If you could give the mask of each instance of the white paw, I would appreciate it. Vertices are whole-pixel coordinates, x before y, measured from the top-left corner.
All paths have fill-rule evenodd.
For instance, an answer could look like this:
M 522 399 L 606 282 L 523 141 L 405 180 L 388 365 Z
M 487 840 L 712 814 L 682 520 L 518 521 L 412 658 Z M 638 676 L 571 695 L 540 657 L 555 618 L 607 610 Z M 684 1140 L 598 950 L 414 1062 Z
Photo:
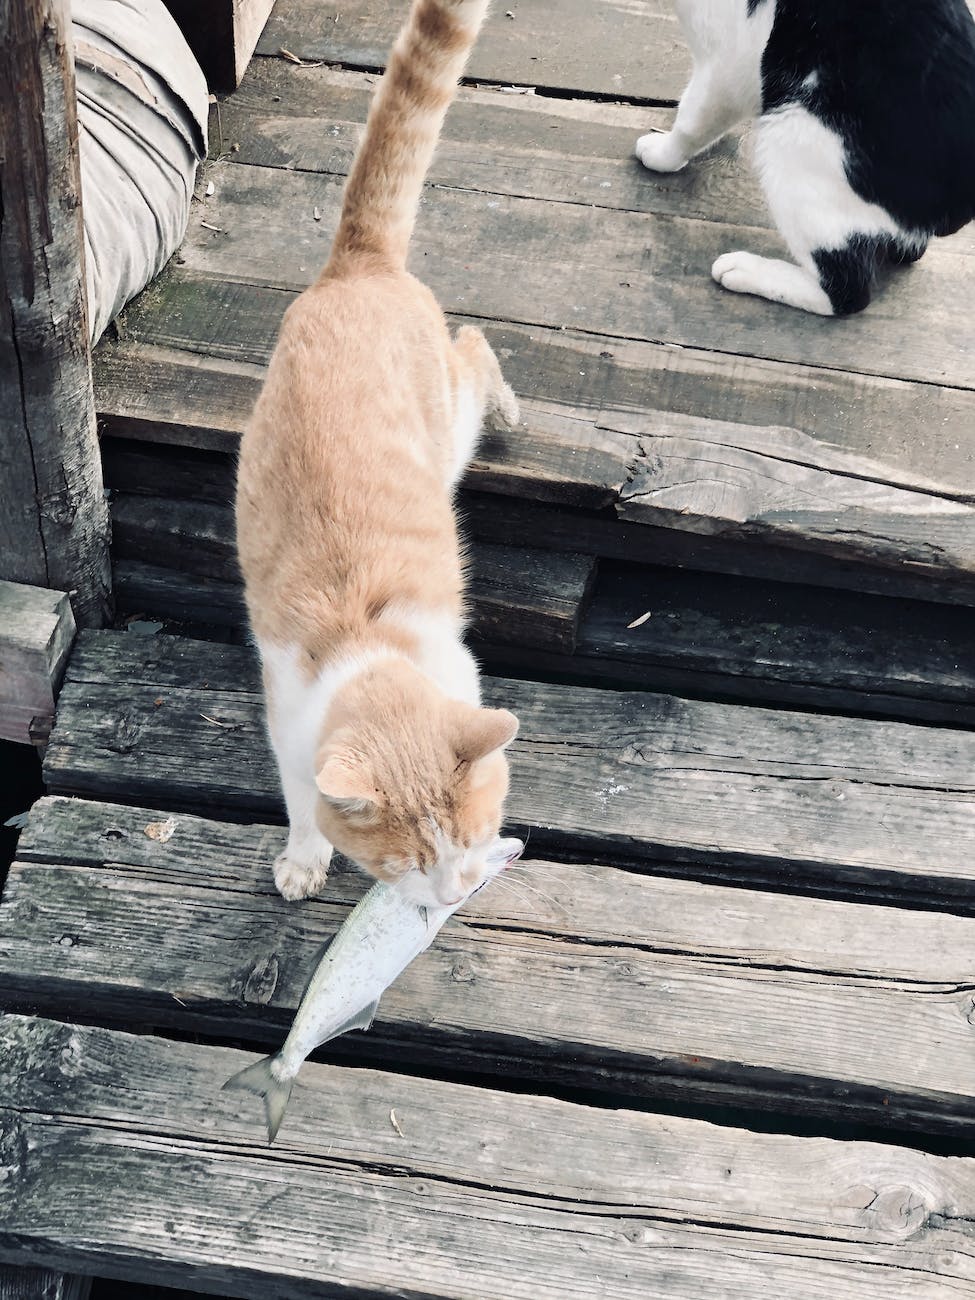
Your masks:
M 314 896 L 322 892 L 326 882 L 331 853 L 331 848 L 327 854 L 316 857 L 310 861 L 292 856 L 286 851 L 277 856 L 274 865 L 274 878 L 277 889 L 284 898 L 290 901 L 295 901 Z
M 752 264 L 764 260 L 744 251 L 734 251 L 719 256 L 712 265 L 712 276 L 721 286 L 734 292 L 745 293 L 759 293 L 757 268 Z
M 754 295 L 816 314 L 830 316 L 834 314 L 831 302 L 816 277 L 796 264 L 739 250 L 721 255 L 712 265 L 712 277 L 724 288 L 733 292 Z
M 653 132 L 640 137 L 636 143 L 635 152 L 636 156 L 645 167 L 654 171 L 671 173 L 681 170 L 688 162 L 687 156 L 681 153 L 674 143 L 672 133 Z

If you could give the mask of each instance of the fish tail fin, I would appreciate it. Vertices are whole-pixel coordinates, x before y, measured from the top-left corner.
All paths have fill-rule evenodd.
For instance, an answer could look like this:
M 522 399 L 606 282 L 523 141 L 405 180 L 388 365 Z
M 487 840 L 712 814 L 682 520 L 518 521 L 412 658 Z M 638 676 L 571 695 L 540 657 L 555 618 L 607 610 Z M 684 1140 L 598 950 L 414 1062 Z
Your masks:
M 281 1061 L 280 1053 L 256 1062 L 233 1076 L 223 1085 L 223 1090 L 238 1090 L 250 1092 L 263 1098 L 265 1106 L 269 1145 L 275 1140 L 285 1114 L 294 1083 L 294 1077 L 280 1078 L 275 1068 Z

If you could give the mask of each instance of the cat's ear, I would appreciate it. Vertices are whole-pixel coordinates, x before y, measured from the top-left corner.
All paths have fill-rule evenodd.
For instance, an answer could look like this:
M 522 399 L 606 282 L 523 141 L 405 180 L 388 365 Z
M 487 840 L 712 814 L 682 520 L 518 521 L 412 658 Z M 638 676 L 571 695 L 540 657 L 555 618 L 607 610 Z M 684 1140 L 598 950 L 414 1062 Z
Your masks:
M 351 753 L 332 751 L 322 755 L 315 783 L 322 795 L 340 811 L 352 816 L 366 816 L 374 813 L 378 805 L 379 795 L 373 780 Z
M 466 710 L 459 722 L 453 743 L 459 760 L 472 763 L 510 744 L 517 734 L 519 726 L 517 718 L 507 710 L 479 708 Z

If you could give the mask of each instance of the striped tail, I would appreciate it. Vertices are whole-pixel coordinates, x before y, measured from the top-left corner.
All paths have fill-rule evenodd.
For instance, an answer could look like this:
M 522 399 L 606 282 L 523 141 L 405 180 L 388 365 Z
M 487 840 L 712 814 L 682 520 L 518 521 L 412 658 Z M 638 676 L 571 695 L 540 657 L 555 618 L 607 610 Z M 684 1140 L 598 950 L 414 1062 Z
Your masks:
M 365 132 L 345 189 L 342 212 L 326 274 L 340 272 L 349 258 L 377 258 L 400 270 L 405 264 L 421 192 L 440 134 L 442 124 L 487 11 L 489 0 L 414 0 L 410 15 L 396 42 L 370 109 Z

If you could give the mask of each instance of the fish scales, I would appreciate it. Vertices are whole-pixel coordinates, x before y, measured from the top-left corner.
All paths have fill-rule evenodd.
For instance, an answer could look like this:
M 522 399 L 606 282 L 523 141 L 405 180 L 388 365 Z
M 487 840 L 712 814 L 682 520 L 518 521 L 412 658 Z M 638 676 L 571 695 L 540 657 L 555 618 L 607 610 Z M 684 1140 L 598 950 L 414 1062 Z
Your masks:
M 316 966 L 284 1044 L 278 1053 L 250 1066 L 228 1080 L 223 1088 L 250 1091 L 264 1098 L 269 1141 L 273 1143 L 283 1118 L 294 1082 L 304 1060 L 314 1049 L 352 1029 L 369 1029 L 382 994 L 418 955 L 431 945 L 445 922 L 495 875 L 515 861 L 524 849 L 518 839 L 497 839 L 488 854 L 484 879 L 468 896 L 450 907 L 423 908 L 408 899 L 396 884 L 375 883 L 357 904 Z

